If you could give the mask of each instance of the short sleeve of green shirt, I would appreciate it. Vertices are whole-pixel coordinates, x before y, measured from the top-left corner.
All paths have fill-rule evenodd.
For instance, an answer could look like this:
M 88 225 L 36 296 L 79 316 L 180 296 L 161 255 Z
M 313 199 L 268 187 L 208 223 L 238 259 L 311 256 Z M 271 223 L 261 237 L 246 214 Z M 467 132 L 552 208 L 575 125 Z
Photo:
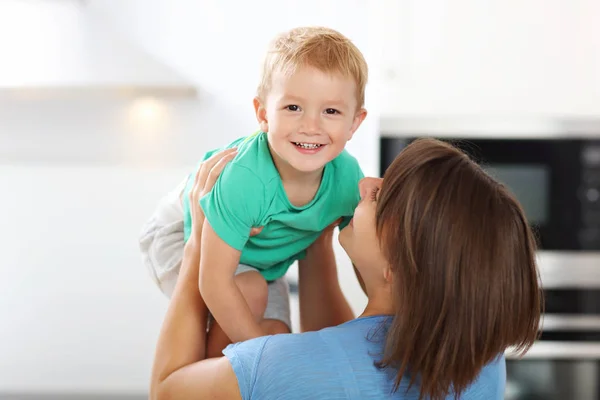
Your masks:
M 357 184 L 363 177 L 364 179 L 364 174 L 358 163 L 356 163 L 355 180 L 351 180 L 351 182 L 357 182 L 351 187 L 347 189 L 353 192 L 353 194 L 355 201 L 356 206 L 360 200 L 360 192 Z M 339 225 L 339 231 L 346 227 L 349 223 L 353 216 L 354 215 L 347 215 L 342 217 L 342 221 Z
M 265 190 L 262 182 L 249 168 L 232 163 L 225 167 L 212 190 L 200 200 L 200 204 L 210 225 L 220 238 L 233 248 L 241 252 L 249 238 L 250 231 L 259 221 L 261 216 Z

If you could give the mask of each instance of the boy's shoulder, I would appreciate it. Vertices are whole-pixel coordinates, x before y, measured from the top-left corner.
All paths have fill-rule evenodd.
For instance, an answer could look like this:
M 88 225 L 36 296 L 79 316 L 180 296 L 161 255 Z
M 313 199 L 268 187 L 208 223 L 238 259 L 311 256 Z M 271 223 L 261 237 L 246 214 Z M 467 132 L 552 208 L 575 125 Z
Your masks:
M 204 154 L 203 161 L 209 158 L 214 154 L 226 149 L 237 147 L 238 153 L 232 161 L 226 166 L 226 170 L 229 170 L 226 175 L 242 175 L 247 177 L 256 178 L 251 180 L 259 180 L 265 184 L 269 183 L 274 178 L 278 176 L 272 161 L 266 141 L 266 137 L 259 130 L 251 135 L 238 138 L 224 146 L 210 151 Z
M 330 162 L 333 167 L 333 171 L 335 179 L 343 179 L 353 181 L 360 180 L 364 176 L 358 160 L 345 149 L 337 156 L 337 157 Z
M 268 147 L 266 135 L 265 136 L 261 131 L 236 141 L 230 147 L 237 146 L 238 152 L 237 156 L 231 161 L 231 164 L 248 171 L 259 179 L 265 184 L 267 184 L 279 176 L 272 160 Z

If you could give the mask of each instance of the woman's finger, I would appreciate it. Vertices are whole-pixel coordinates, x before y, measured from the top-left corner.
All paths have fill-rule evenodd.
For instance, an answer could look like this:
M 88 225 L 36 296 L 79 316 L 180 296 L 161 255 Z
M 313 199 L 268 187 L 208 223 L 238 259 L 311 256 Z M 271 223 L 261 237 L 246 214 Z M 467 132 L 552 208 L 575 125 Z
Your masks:
M 205 193 L 210 191 L 227 163 L 233 159 L 237 153 L 227 153 L 224 157 L 220 158 L 216 164 L 212 167 L 209 173 L 206 181 L 203 188 Z
M 194 192 L 198 198 L 204 187 L 209 174 L 212 168 L 222 159 L 230 154 L 233 154 L 237 152 L 237 148 L 230 148 L 218 152 L 214 154 L 206 160 L 202 162 L 196 173 L 193 189 L 190 193 L 190 200 L 193 200 Z
M 369 195 L 377 189 L 380 189 L 383 182 L 382 178 L 367 177 L 362 179 L 359 183 L 359 187 L 360 197 L 362 199 Z
M 192 186 L 192 190 L 190 191 L 188 196 L 190 201 L 190 204 L 194 204 L 194 200 L 199 187 L 199 183 L 202 179 L 201 176 L 204 172 L 201 165 L 196 172 L 194 179 L 194 182 Z
M 237 148 L 233 147 L 235 148 L 231 148 L 220 151 L 214 154 L 202 163 L 202 166 L 207 169 L 207 173 L 223 158 L 233 153 L 237 153 Z

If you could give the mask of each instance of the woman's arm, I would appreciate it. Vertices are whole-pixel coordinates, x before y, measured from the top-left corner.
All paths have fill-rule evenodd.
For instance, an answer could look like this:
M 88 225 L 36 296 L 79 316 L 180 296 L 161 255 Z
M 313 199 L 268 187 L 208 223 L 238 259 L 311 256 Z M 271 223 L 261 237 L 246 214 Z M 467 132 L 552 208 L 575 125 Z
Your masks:
M 224 357 L 205 360 L 207 309 L 198 291 L 198 268 L 200 252 L 199 244 L 189 240 L 185 249 L 181 272 L 162 327 L 156 351 L 151 381 L 150 398 L 154 400 L 165 399 L 181 399 L 214 398 L 218 395 L 226 395 L 232 399 L 241 398 L 236 377 L 228 360 Z
M 299 288 L 300 322 L 302 331 L 314 331 L 346 322 L 355 317 L 340 287 L 338 278 L 336 261 L 332 243 L 334 230 L 336 223 L 326 229 L 322 234 L 307 250 L 306 257 L 299 261 Z
M 321 236 L 307 251 L 306 257 L 299 261 L 299 295 L 301 331 L 313 331 L 336 325 L 353 319 L 354 315 L 342 291 L 338 280 L 336 262 L 332 244 L 335 223 L 325 230 Z M 361 199 L 379 189 L 382 184 L 382 178 L 362 178 L 359 184 L 359 193 Z M 353 266 L 358 281 L 366 296 L 366 291 L 364 283 L 357 269 Z
M 205 162 L 198 171 L 194 188 L 191 193 L 192 213 L 192 235 L 186 244 L 180 274 L 162 326 L 155 354 L 150 385 L 150 400 L 169 399 L 186 399 L 209 398 L 240 399 L 240 392 L 236 376 L 229 361 L 224 357 L 205 360 L 207 309 L 198 290 L 201 233 L 204 217 L 198 203 L 198 199 L 211 188 L 226 163 L 233 158 L 236 152 L 226 151 L 217 154 Z
M 359 183 L 359 190 L 361 199 L 371 195 L 381 189 L 383 182 L 383 178 L 369 177 L 364 177 Z M 366 296 L 367 294 L 366 288 L 362 278 L 356 267 L 353 265 L 354 272 L 362 290 Z

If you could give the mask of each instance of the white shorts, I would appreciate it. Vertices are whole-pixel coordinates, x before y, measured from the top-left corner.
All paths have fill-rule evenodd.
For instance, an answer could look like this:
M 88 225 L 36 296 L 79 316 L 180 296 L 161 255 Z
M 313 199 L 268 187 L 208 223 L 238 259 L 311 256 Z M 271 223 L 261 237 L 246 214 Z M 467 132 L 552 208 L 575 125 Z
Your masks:
M 174 190 L 161 199 L 156 210 L 148 221 L 144 224 L 139 237 L 139 244 L 142 256 L 142 260 L 154 282 L 166 296 L 170 298 L 174 290 L 181 265 L 185 245 L 184 234 L 183 209 L 180 198 L 180 194 L 185 186 L 187 178 Z M 291 329 L 291 324 L 289 290 L 289 285 L 286 279 L 283 277 L 268 283 L 268 304 L 263 318 L 283 321 Z M 256 269 L 251 266 L 240 264 L 234 274 L 238 274 Z

